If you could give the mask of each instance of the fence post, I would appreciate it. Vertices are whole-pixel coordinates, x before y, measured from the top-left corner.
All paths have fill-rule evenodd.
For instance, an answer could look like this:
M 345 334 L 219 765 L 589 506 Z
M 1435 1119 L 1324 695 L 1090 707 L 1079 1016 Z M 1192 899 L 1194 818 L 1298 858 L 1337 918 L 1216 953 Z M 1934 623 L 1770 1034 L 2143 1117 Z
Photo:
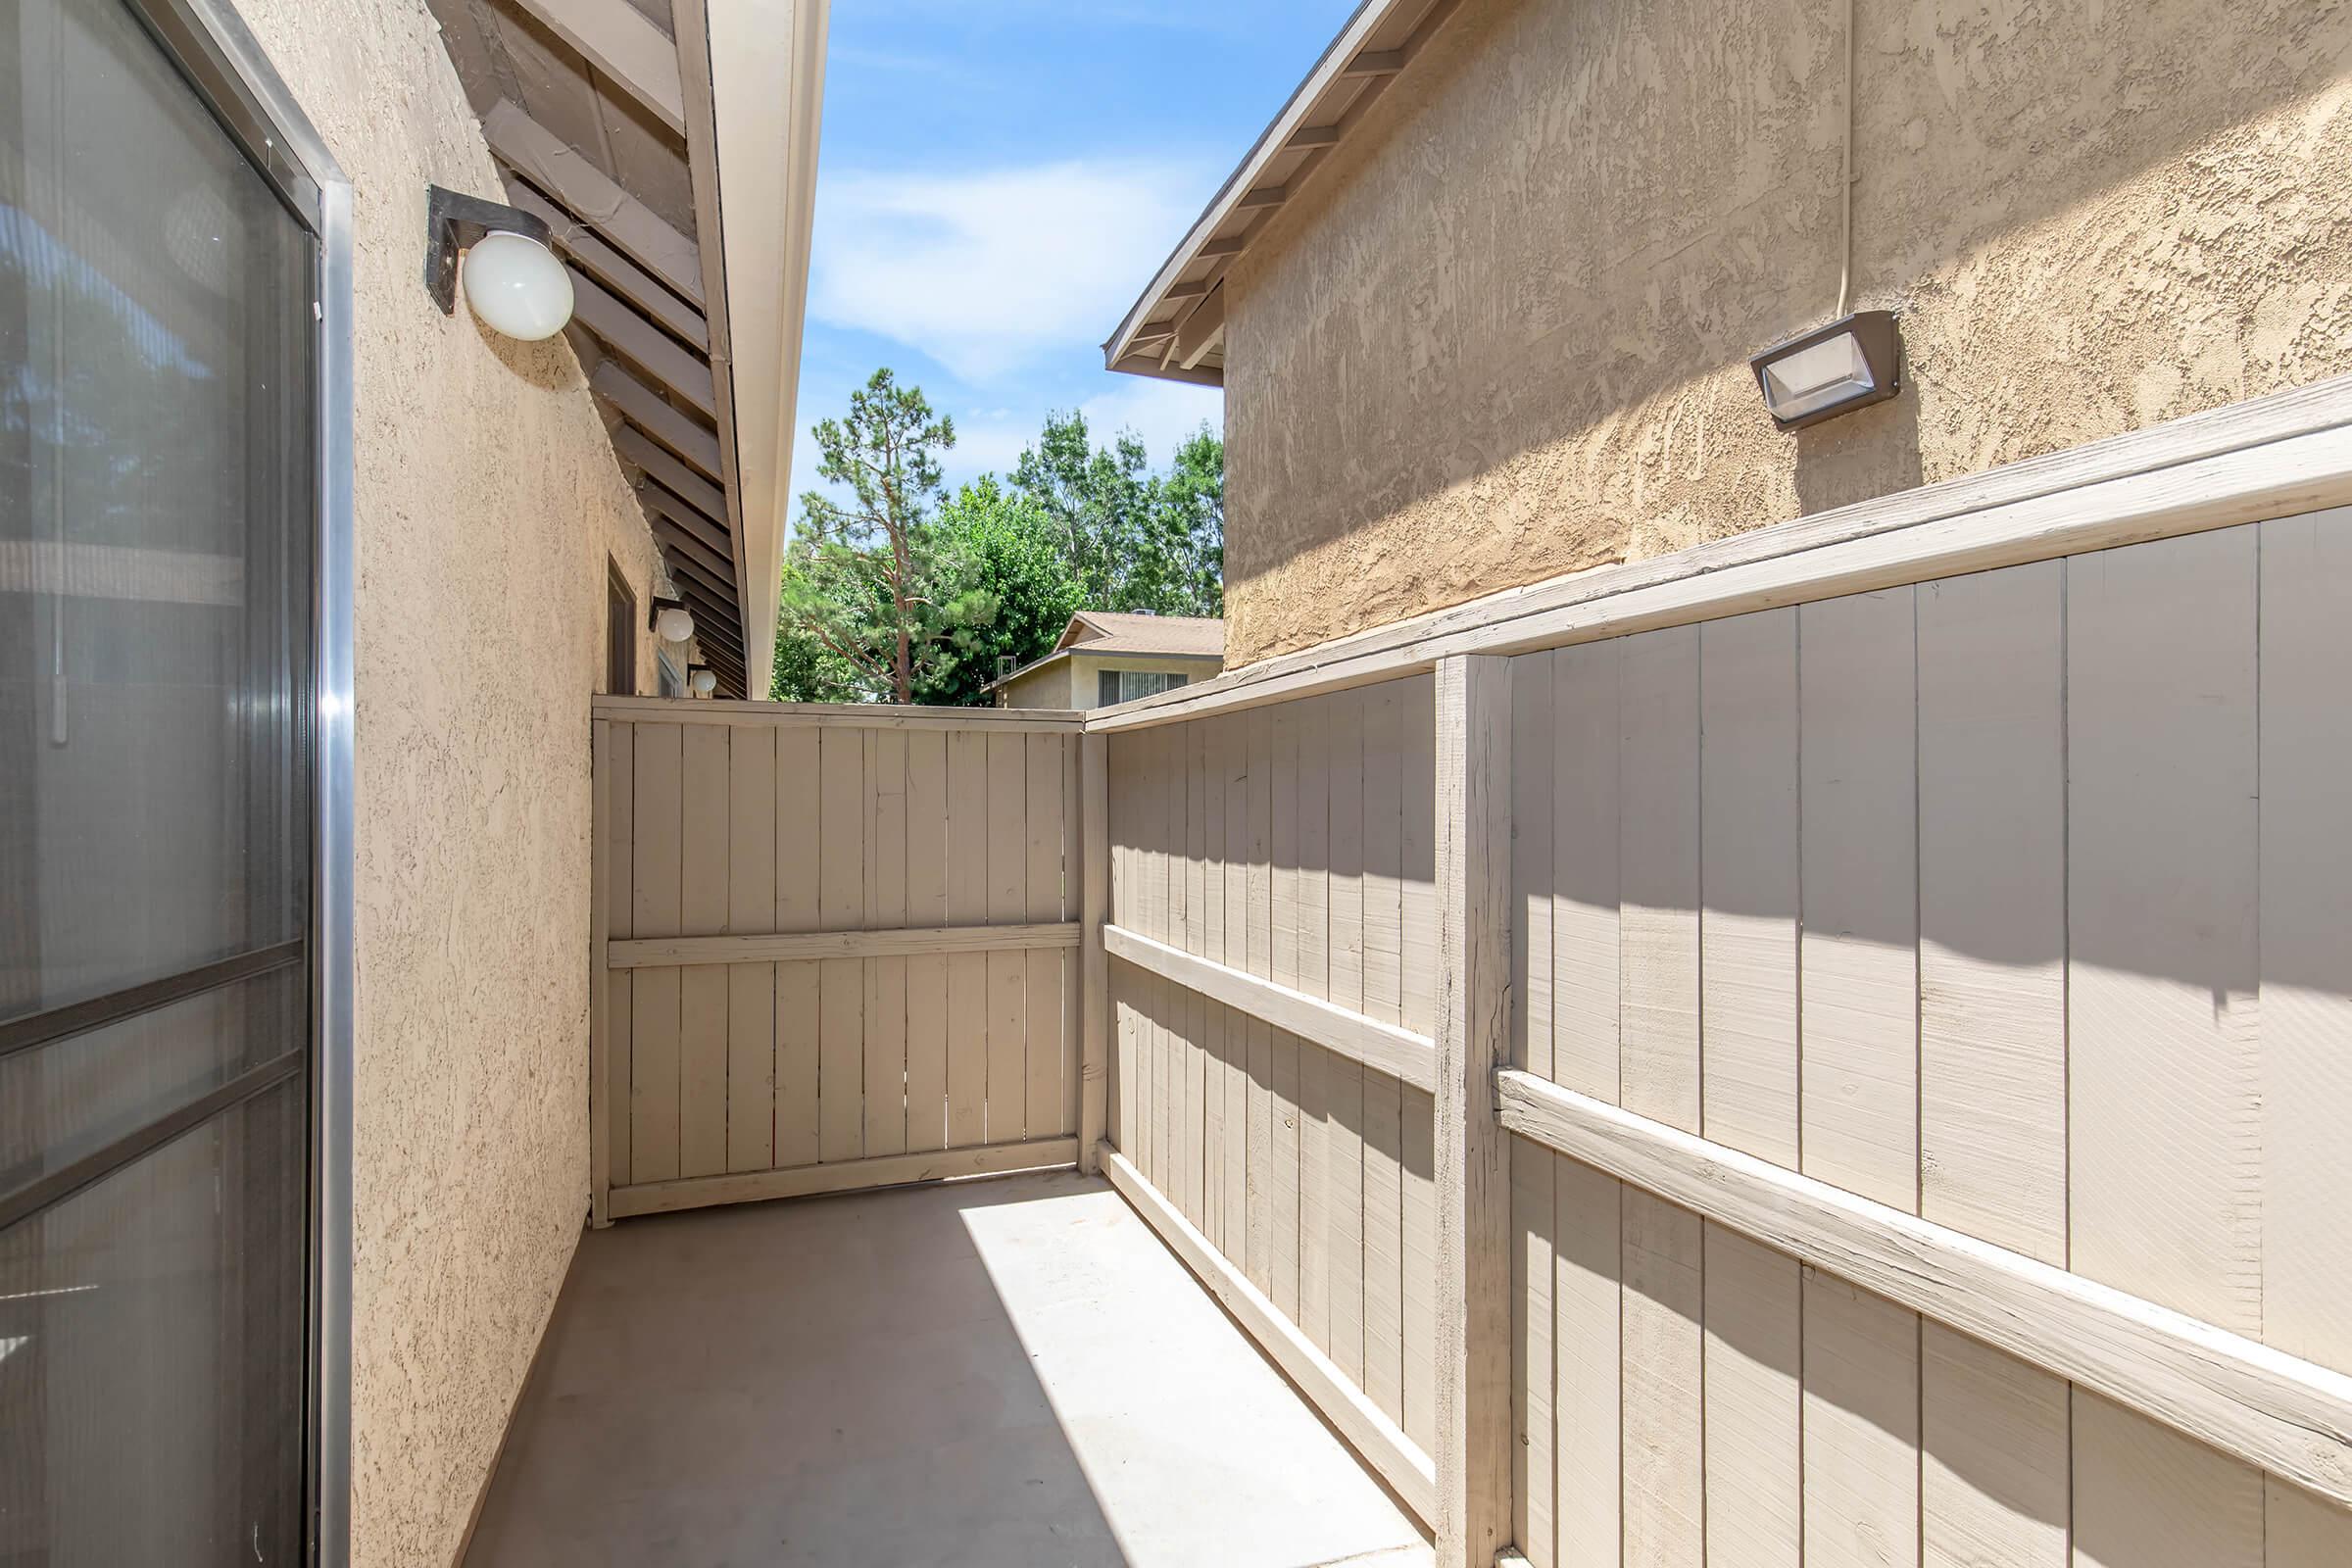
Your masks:
M 1107 792 L 1107 736 L 1084 733 L 1081 737 L 1081 781 L 1079 809 L 1082 944 L 1081 958 L 1081 1085 L 1078 1164 L 1082 1173 L 1096 1174 L 1100 1160 L 1099 1148 L 1106 1129 L 1107 972 L 1103 928 L 1108 913 L 1109 872 Z
M 1507 660 L 1459 656 L 1440 661 L 1437 672 L 1436 876 L 1441 927 L 1435 1156 L 1438 1204 L 1437 1568 L 1487 1568 L 1512 1540 L 1507 1139 L 1497 1119 L 1495 1073 L 1506 1061 L 1510 1006 L 1510 679 Z

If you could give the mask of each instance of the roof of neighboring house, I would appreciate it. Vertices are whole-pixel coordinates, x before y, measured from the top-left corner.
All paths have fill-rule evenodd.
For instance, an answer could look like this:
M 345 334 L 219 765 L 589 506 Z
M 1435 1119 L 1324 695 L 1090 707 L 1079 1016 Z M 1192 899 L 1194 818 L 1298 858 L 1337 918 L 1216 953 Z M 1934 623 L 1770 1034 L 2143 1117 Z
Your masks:
M 697 620 L 695 642 L 726 696 L 764 696 L 780 593 L 828 18 L 825 0 L 782 8 L 757 0 L 427 0 L 447 51 L 481 124 L 509 202 L 546 222 L 572 277 L 576 306 L 567 333 L 597 398 L 618 460 L 637 487 L 671 581 Z
M 1220 289 L 1229 266 L 1267 228 L 1338 144 L 1353 132 L 1373 104 L 1411 63 L 1463 0 L 1362 0 L 1362 4 L 1219 191 L 1104 345 L 1105 366 L 1114 370 L 1214 385 L 1223 385 L 1225 303 Z
M 1223 657 L 1224 625 L 1222 618 L 1168 616 L 1141 613 L 1082 611 L 1075 614 L 1054 648 L 1056 653 L 1082 647 L 1090 654 L 1126 654 L 1158 657 Z
M 1181 660 L 1223 661 L 1224 625 L 1222 618 L 1167 616 L 1143 613 L 1082 611 L 1074 615 L 1052 652 L 996 679 L 983 690 L 995 690 L 1077 653 L 1098 656 Z

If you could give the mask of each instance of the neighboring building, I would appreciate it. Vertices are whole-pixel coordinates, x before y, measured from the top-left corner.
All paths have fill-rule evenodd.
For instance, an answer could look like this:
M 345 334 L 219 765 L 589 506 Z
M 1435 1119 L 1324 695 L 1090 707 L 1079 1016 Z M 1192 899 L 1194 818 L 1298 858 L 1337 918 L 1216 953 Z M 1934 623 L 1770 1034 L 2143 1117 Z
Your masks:
M 1075 615 L 1050 654 L 1001 677 L 989 687 L 999 708 L 1084 710 L 1136 700 L 1211 678 L 1222 671 L 1225 628 L 1222 619 L 1082 611 Z
M 1228 659 L 1236 665 L 1563 572 L 1636 559 L 2063 449 L 2352 369 L 2352 6 L 2309 0 L 2135 0 L 2034 6 L 1900 0 L 1765 0 L 1729 9 L 1692 0 L 1371 0 L 1221 191 L 1106 345 L 1112 368 L 1225 387 Z M 1792 435 L 1767 417 L 1747 357 L 1832 318 L 1840 287 L 1847 14 L 1853 16 L 1852 306 L 1897 310 L 1908 362 L 1899 398 Z
M 0 1558 L 11 1562 L 451 1564 L 581 1235 L 587 1192 L 592 695 L 715 675 L 718 696 L 765 686 L 790 453 L 825 11 L 813 0 L 9 0 L 0 19 L 0 379 L 11 389 L 0 448 Z M 501 336 L 461 298 L 448 315 L 428 291 L 428 185 L 518 208 L 547 221 L 575 290 L 570 342 Z M 658 652 L 650 612 L 674 596 L 694 616 L 692 640 Z

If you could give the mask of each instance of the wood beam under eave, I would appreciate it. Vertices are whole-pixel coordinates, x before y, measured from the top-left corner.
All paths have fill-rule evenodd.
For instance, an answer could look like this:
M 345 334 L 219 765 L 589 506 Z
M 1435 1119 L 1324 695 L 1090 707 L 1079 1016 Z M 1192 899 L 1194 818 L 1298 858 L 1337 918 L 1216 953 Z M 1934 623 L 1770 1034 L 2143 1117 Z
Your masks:
M 708 519 L 726 517 L 725 497 L 718 487 L 695 472 L 642 432 L 626 425 L 613 433 L 613 446 L 623 460 L 665 487 Z
M 643 498 L 652 510 L 673 522 L 689 536 L 721 560 L 732 560 L 733 553 L 730 536 L 723 526 L 681 501 L 657 481 L 647 478 L 642 487 Z
M 1170 358 L 1174 365 L 1186 370 L 1195 370 L 1205 356 L 1222 342 L 1226 318 L 1226 305 L 1224 291 L 1220 287 L 1205 298 L 1184 320 L 1176 333 Z
M 612 359 L 600 364 L 590 377 L 591 389 L 609 402 L 622 416 L 714 480 L 720 475 L 720 450 L 716 434 L 676 408 Z
M 1205 258 L 1228 257 L 1241 254 L 1246 248 L 1249 236 L 1245 235 L 1211 240 L 1202 246 L 1199 254 Z
M 1389 50 L 1368 50 L 1357 54 L 1340 74 L 1344 78 L 1359 78 L 1392 75 L 1402 71 L 1408 59 L 1407 50 L 1399 48 Z
M 623 190 L 576 150 L 531 118 L 515 104 L 502 99 L 483 117 L 483 131 L 497 160 L 539 188 L 581 222 L 648 270 L 655 278 L 699 309 L 708 309 L 702 263 L 696 240 L 683 234 Z
M 682 529 L 670 518 L 658 514 L 650 520 L 651 531 L 673 566 L 691 569 L 701 574 L 710 588 L 732 595 L 731 570 L 723 557 L 717 556 Z
M 1212 286 L 1210 282 L 1205 280 L 1191 282 L 1180 282 L 1172 285 L 1167 289 L 1162 297 L 1169 300 L 1176 300 L 1204 297 Z
M 1237 205 L 1238 210 L 1269 209 L 1283 205 L 1289 199 L 1286 186 L 1276 185 L 1256 188 L 1246 192 Z
M 673 41 L 626 0 L 514 0 L 514 4 L 578 51 L 599 74 L 655 115 L 670 131 L 683 137 L 685 125 L 677 48 Z
M 613 351 L 637 365 L 667 389 L 705 415 L 715 418 L 715 388 L 710 366 L 658 328 L 576 268 L 569 269 L 575 293 L 574 319 Z
M 511 191 L 514 205 L 549 223 L 556 246 L 598 280 L 677 337 L 708 355 L 710 344 L 709 325 L 699 310 L 682 300 L 564 210 L 525 182 L 515 180 Z
M 1300 150 L 1337 145 L 1341 138 L 1342 128 L 1336 125 L 1308 126 L 1294 133 L 1285 144 L 1288 149 Z

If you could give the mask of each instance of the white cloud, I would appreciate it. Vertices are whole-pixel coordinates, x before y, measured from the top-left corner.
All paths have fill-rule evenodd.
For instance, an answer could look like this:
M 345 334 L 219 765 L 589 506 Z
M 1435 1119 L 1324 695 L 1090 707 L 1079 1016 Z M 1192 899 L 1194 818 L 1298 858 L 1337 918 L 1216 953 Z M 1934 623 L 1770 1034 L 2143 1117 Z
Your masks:
M 1105 338 L 1193 217 L 1192 202 L 1206 186 L 1200 171 L 1153 163 L 1081 160 L 957 175 L 860 173 L 829 175 L 819 185 L 810 311 L 823 323 L 874 333 L 925 352 L 966 382 L 980 383 L 1014 372 L 1056 351 Z

